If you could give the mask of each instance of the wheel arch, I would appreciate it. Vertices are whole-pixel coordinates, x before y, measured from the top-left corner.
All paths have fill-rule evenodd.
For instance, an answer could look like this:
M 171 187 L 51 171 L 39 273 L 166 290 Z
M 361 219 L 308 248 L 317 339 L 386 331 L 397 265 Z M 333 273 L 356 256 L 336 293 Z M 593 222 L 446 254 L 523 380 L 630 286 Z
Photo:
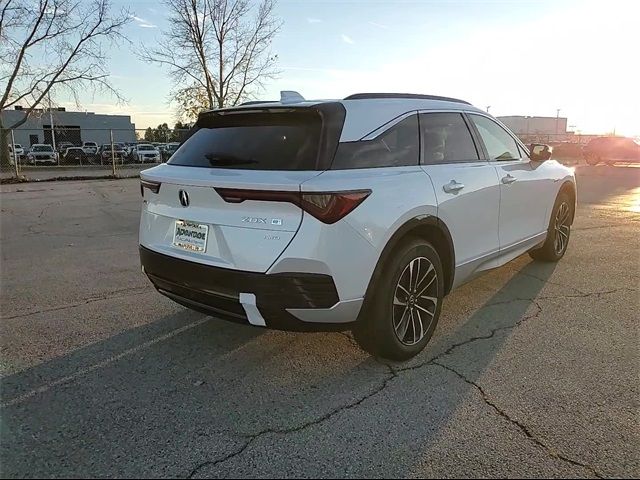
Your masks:
M 371 298 L 372 290 L 379 280 L 386 262 L 402 242 L 409 238 L 416 237 L 429 241 L 437 251 L 441 259 L 445 278 L 445 295 L 451 291 L 455 274 L 455 252 L 452 238 L 448 226 L 437 217 L 432 215 L 421 215 L 408 220 L 395 231 L 385 245 L 380 255 L 366 291 L 365 298 Z
M 558 192 L 558 197 L 562 193 L 567 193 L 571 200 L 573 206 L 572 210 L 571 223 L 572 225 L 575 218 L 575 214 L 577 205 L 577 195 L 575 183 L 569 180 L 565 180 Z

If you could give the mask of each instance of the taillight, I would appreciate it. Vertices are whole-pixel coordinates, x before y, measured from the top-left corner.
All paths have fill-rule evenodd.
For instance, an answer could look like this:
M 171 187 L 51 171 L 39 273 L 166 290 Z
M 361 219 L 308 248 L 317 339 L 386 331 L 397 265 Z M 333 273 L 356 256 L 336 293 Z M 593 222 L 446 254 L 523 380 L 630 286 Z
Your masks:
M 235 189 L 225 188 L 215 188 L 216 192 L 228 203 L 240 203 L 246 200 L 262 201 L 285 202 L 294 204 L 324 223 L 332 224 L 343 218 L 352 211 L 371 194 L 371 190 L 362 190 L 335 192 L 297 192 Z
M 153 193 L 157 194 L 159 191 L 161 184 L 162 183 L 145 180 L 141 180 L 140 184 L 140 188 L 141 194 L 144 198 L 144 189 L 147 188 Z

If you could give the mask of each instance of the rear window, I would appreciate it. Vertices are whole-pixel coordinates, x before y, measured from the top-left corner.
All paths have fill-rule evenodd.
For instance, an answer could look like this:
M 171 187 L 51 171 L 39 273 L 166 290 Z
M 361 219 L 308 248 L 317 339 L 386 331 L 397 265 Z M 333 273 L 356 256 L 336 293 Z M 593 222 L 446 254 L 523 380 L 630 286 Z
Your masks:
M 224 115 L 216 114 L 199 119 L 196 129 L 172 156 L 168 163 L 174 165 L 213 168 L 225 168 L 251 170 L 316 170 L 318 166 L 318 156 L 322 124 L 320 116 L 313 112 L 270 112 L 236 113 Z

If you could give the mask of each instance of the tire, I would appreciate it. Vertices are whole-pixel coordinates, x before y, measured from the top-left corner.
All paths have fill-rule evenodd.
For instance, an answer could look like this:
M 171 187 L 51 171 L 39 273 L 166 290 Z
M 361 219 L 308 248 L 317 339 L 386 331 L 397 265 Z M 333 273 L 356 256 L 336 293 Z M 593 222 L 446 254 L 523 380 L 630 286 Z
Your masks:
M 365 303 L 364 309 L 353 335 L 363 348 L 373 355 L 393 360 L 407 360 L 422 351 L 429 341 L 437 325 L 444 295 L 444 277 L 440 257 L 431 244 L 418 238 L 411 238 L 400 245 L 386 262 L 382 273 Z
M 540 248 L 530 251 L 529 254 L 534 260 L 546 262 L 556 262 L 560 260 L 566 252 L 569 243 L 571 222 L 574 207 L 569 196 L 566 192 L 561 192 L 556 199 L 549 224 L 545 242 Z

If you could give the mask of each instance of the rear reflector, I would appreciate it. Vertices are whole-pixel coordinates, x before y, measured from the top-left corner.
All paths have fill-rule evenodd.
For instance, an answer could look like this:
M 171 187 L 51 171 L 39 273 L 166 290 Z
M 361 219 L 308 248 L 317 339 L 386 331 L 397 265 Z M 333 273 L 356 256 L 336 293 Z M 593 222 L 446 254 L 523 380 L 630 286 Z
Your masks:
M 144 198 L 144 189 L 147 188 L 153 193 L 157 194 L 159 191 L 161 184 L 162 183 L 143 180 L 141 180 L 140 184 L 140 188 L 141 194 Z
M 216 192 L 228 203 L 240 203 L 246 200 L 281 202 L 286 202 L 294 204 L 324 223 L 333 224 L 351 212 L 371 194 L 371 190 L 361 190 L 337 192 L 309 192 L 252 190 L 221 188 L 215 188 Z

